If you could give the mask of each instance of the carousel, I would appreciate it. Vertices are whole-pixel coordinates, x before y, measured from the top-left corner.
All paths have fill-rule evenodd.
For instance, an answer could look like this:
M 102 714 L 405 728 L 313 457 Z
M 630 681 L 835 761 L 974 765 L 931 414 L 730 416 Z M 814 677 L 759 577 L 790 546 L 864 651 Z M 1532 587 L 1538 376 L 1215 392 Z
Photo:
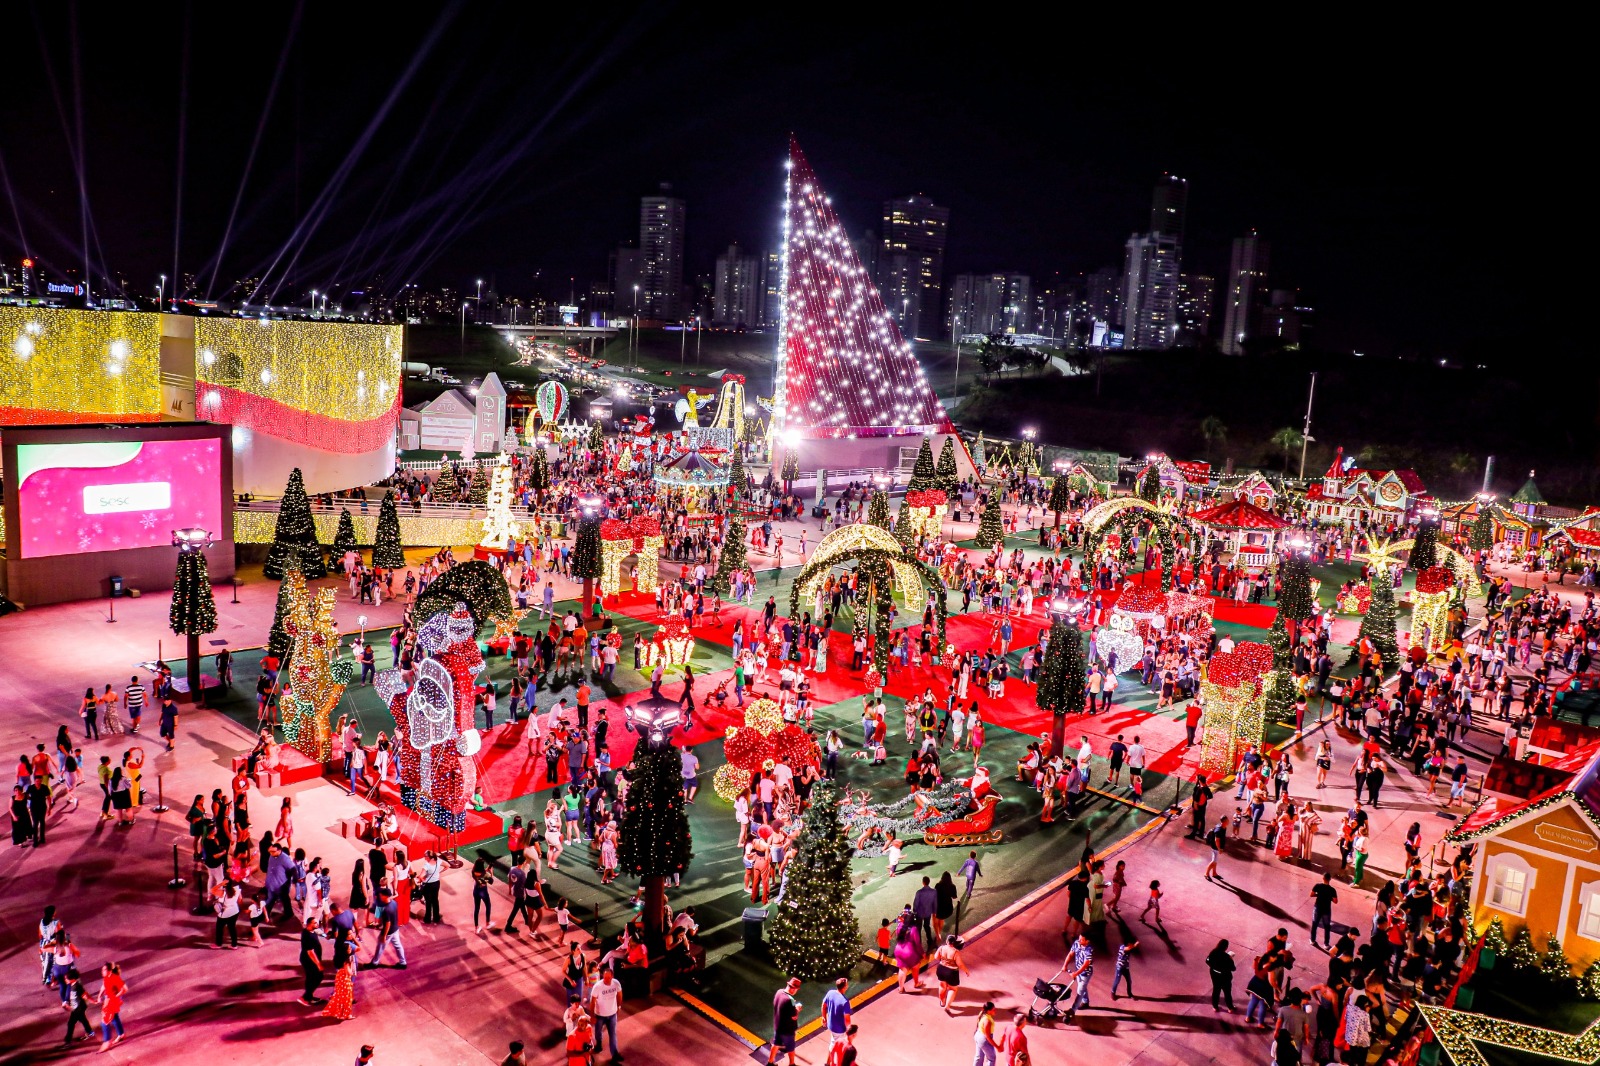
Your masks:
M 1188 520 L 1199 527 L 1208 540 L 1221 542 L 1225 552 L 1231 553 L 1231 565 L 1256 575 L 1269 568 L 1277 555 L 1279 542 L 1290 523 L 1241 497 L 1221 504 L 1189 515 Z

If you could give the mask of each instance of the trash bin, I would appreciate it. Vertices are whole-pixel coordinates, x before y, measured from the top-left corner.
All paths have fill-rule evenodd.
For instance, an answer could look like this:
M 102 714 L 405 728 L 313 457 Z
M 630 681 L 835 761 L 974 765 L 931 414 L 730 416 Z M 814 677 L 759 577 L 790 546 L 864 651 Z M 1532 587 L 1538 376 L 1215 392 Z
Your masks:
M 749 907 L 742 912 L 744 945 L 746 951 L 762 950 L 763 946 L 762 928 L 767 915 L 767 908 Z
M 109 577 L 110 589 L 110 595 L 113 597 L 120 597 L 124 595 L 124 580 L 122 576 L 114 575 Z

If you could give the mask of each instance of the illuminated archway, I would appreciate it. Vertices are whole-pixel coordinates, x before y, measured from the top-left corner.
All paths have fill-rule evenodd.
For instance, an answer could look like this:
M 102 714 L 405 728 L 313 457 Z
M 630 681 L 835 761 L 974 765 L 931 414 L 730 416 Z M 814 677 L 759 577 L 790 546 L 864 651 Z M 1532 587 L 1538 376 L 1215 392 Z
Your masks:
M 1154 535 L 1161 553 L 1163 591 L 1171 591 L 1176 544 L 1174 534 L 1178 522 L 1169 511 L 1135 496 L 1126 496 L 1105 501 L 1089 509 L 1083 520 L 1086 529 L 1085 562 L 1098 558 L 1107 536 L 1117 534 L 1116 558 L 1126 562 L 1132 559 L 1131 539 L 1135 536 Z

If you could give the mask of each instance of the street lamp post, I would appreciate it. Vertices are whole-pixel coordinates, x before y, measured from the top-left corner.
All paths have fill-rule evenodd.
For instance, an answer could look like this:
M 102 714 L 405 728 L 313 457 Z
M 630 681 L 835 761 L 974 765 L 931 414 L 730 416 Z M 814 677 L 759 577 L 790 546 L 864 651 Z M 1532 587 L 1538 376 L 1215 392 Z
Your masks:
M 696 314 L 695 319 L 697 366 L 701 363 L 701 343 L 700 320 L 700 316 Z
M 197 526 L 176 530 L 172 534 L 172 544 L 179 548 L 179 571 L 188 566 L 200 567 L 202 562 L 191 562 L 191 557 L 198 556 L 213 543 L 211 534 L 206 530 Z M 201 670 L 200 634 L 194 625 L 186 623 L 186 672 L 190 702 L 199 703 L 203 695 L 204 682 Z
M 686 365 L 686 353 L 687 323 L 680 319 L 680 367 Z
M 465 312 L 467 308 L 467 301 L 464 300 L 461 305 L 460 312 L 460 326 L 459 355 L 464 361 L 464 330 Z
M 158 291 L 157 310 L 160 311 L 164 305 L 164 291 L 165 283 L 168 275 L 162 274 L 158 286 Z

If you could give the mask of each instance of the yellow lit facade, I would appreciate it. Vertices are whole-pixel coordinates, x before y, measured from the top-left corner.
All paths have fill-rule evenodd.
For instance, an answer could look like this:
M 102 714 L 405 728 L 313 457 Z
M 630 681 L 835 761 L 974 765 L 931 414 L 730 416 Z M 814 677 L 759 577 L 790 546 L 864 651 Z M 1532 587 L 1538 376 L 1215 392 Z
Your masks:
M 112 417 L 152 421 L 161 418 L 162 400 L 160 376 L 161 316 L 155 313 L 90 311 L 0 306 L 0 424 L 46 424 L 76 421 L 97 421 Z
M 299 410 L 344 420 L 362 421 L 380 417 L 391 409 L 398 390 L 403 350 L 403 327 L 349 323 L 200 318 L 195 321 L 195 369 L 197 381 L 245 391 Z
M 401 544 L 410 547 L 464 546 L 475 544 L 481 535 L 482 521 L 469 518 L 444 518 L 409 514 L 403 506 L 400 510 Z M 237 510 L 234 515 L 234 540 L 238 543 L 270 544 L 274 537 L 278 512 Z M 374 543 L 378 513 L 375 504 L 368 514 L 351 513 L 357 542 L 363 544 Z M 337 531 L 339 516 L 337 512 L 318 512 L 312 515 L 319 541 L 324 544 L 331 544 Z

